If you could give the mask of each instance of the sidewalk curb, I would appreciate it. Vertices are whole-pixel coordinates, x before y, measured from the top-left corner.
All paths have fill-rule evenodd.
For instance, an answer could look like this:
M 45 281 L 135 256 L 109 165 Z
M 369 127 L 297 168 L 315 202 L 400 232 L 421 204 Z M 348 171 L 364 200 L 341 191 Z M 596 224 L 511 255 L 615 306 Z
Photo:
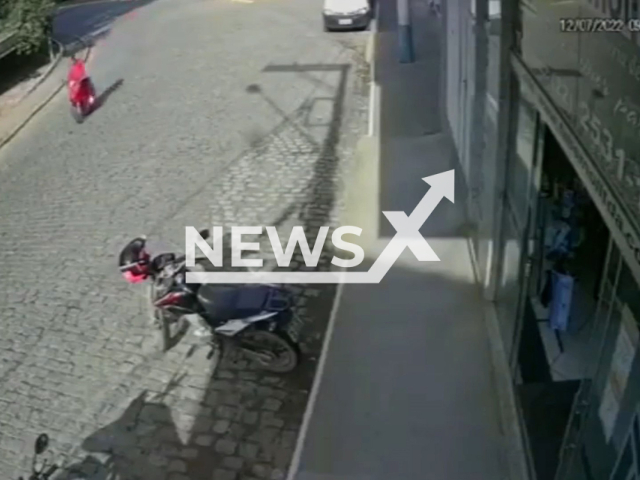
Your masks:
M 361 246 L 365 251 L 377 241 L 379 226 L 379 178 L 380 140 L 378 132 L 379 119 L 378 96 L 378 88 L 376 82 L 376 60 L 375 56 L 377 45 L 379 10 L 380 0 L 375 0 L 374 13 L 370 26 L 370 34 L 367 40 L 365 52 L 365 59 L 370 69 L 369 88 L 368 132 L 359 139 L 354 154 L 354 165 L 349 177 L 345 191 L 345 208 L 341 215 L 341 224 L 357 226 L 362 229 L 362 233 L 355 242 Z
M 51 94 L 33 108 L 31 112 L 11 131 L 6 136 L 0 140 L 0 150 L 7 144 L 55 97 L 65 86 L 65 82 L 62 82 L 59 86 L 55 88 Z M 22 101 L 29 95 L 35 91 L 37 87 L 41 85 L 50 75 L 58 65 L 65 53 L 63 47 L 54 61 L 54 65 L 47 69 L 42 79 L 37 82 L 33 87 L 29 89 L 28 93 L 23 96 L 20 101 Z M 88 62 L 92 50 L 91 46 L 87 46 L 84 61 Z
M 56 13 L 60 13 L 72 8 L 84 6 L 88 5 L 92 5 L 104 3 L 119 3 L 131 1 L 132 0 L 70 0 L 59 5 L 55 7 Z
M 379 187 L 380 183 L 379 176 L 379 163 L 380 157 L 379 138 L 370 136 L 363 136 L 359 139 L 354 156 L 354 165 L 349 175 L 345 190 L 345 207 L 340 219 L 340 224 L 354 226 L 362 229 L 361 235 L 350 241 L 359 245 L 367 252 L 369 248 L 373 246 L 378 239 L 380 210 L 379 203 Z
M 381 0 L 376 0 L 375 6 L 373 10 L 374 14 L 372 19 L 370 23 L 370 34 L 366 44 L 365 53 L 365 58 L 367 63 L 371 65 L 374 59 L 376 36 L 378 31 L 378 27 L 379 1 Z

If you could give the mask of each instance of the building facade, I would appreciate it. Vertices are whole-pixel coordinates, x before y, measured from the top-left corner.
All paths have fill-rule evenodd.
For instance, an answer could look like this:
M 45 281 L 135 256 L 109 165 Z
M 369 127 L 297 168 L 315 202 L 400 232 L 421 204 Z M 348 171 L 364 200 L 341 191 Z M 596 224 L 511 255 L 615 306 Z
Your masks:
M 447 0 L 443 19 L 446 47 L 446 115 L 468 189 L 475 267 L 487 300 L 493 304 L 510 370 L 532 480 L 595 480 L 640 479 L 640 285 L 640 0 L 578 0 L 560 3 L 546 0 Z

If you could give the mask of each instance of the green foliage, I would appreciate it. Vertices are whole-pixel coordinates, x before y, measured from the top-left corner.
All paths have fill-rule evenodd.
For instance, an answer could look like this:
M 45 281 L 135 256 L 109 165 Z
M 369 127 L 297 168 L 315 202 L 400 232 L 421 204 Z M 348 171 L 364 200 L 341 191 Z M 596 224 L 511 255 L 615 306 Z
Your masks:
M 18 43 L 17 52 L 23 54 L 29 54 L 41 49 L 46 42 L 50 34 L 51 24 L 51 14 L 55 5 L 54 0 L 0 0 L 0 27 L 2 31 L 16 31 L 18 34 Z

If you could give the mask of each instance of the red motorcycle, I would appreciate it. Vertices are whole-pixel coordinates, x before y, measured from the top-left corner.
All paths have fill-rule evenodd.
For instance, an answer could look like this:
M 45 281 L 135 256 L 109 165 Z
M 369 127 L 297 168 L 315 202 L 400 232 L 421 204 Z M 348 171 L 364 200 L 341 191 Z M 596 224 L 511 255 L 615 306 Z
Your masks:
M 76 59 L 72 56 L 72 65 L 68 75 L 67 82 L 69 93 L 69 100 L 71 104 L 71 114 L 77 123 L 82 123 L 85 117 L 89 115 L 94 107 L 96 99 L 95 90 L 89 76 L 87 75 L 84 62 Z
M 95 104 L 95 91 L 89 77 L 86 77 L 78 82 L 70 82 L 69 86 L 69 98 L 71 105 L 71 112 L 72 116 L 77 123 L 82 123 L 86 117 L 90 114 Z

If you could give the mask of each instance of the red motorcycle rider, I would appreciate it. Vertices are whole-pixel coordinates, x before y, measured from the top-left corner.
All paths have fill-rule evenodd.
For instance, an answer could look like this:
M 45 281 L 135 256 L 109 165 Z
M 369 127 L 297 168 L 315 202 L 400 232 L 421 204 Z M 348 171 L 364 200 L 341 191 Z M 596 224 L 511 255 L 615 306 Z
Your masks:
M 86 71 L 85 62 L 72 55 L 71 57 L 72 65 L 69 71 L 67 79 L 69 94 L 69 100 L 74 105 L 87 101 L 89 107 L 93 106 L 95 99 L 95 92 L 91 81 Z

